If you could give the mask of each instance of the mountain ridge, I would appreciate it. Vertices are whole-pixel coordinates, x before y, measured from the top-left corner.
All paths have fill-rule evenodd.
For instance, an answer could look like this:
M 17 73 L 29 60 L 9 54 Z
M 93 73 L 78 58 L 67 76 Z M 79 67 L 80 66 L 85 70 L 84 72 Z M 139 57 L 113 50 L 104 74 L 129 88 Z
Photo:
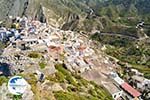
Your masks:
M 148 15 L 149 15 L 150 11 L 149 3 L 150 3 L 148 0 L 125 0 L 127 1 L 121 0 L 72 0 L 41 0 L 19 0 L 21 1 L 15 0 L 15 2 L 11 2 L 2 0 L 0 1 L 4 4 L 9 7 L 10 5 L 8 4 L 12 4 L 14 6 L 10 7 L 11 8 L 15 8 L 11 11 L 9 12 L 14 12 L 13 14 L 8 12 L 8 13 L 9 14 L 5 15 L 8 10 L 1 12 L 3 16 L 0 17 L 1 20 L 11 15 L 18 16 L 26 15 L 26 16 L 35 18 L 38 16 L 39 21 L 42 16 L 44 16 L 38 11 L 42 8 L 44 8 L 43 13 L 44 14 L 46 18 L 48 23 L 52 25 L 63 29 L 70 30 L 81 30 L 85 31 L 88 30 L 89 32 L 89 29 L 84 29 L 84 26 L 88 25 L 86 23 L 92 24 L 89 26 L 92 27 L 90 30 L 94 30 L 94 29 L 103 31 L 103 27 L 108 27 L 104 25 L 106 24 L 104 23 L 110 23 L 109 27 L 112 27 L 112 24 L 120 23 L 120 20 L 117 19 L 123 17 L 121 20 L 125 19 L 128 17 L 130 17 L 136 20 L 135 23 L 139 21 L 145 19 L 143 20 L 149 21 L 150 19 Z M 16 7 L 14 7 L 17 3 L 19 7 L 23 6 L 22 7 L 21 9 Z M 20 9 L 20 13 L 17 12 Z M 0 7 L 3 8 L 2 4 Z M 68 26 L 72 26 L 71 28 Z M 105 29 L 108 30 L 107 28 Z

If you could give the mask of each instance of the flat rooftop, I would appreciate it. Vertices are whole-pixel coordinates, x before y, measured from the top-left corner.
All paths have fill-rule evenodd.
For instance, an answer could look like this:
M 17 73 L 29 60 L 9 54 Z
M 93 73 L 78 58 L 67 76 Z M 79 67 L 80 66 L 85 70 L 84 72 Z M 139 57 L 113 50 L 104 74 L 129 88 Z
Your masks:
M 120 86 L 131 95 L 134 97 L 138 97 L 142 94 L 139 92 L 128 84 L 129 83 L 124 82 L 126 83 L 124 83 Z
M 113 83 L 107 82 L 108 83 L 103 83 L 104 87 L 112 94 L 122 91 L 119 87 L 118 85 L 117 87 L 117 85 Z

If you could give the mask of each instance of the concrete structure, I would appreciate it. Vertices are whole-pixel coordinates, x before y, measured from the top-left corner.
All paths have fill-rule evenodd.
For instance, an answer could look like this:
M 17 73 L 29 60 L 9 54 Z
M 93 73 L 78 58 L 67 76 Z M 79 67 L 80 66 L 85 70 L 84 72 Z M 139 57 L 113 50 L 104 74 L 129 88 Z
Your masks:
M 140 98 L 141 94 L 140 92 L 139 92 L 128 84 L 129 83 L 123 82 L 125 83 L 121 84 L 122 89 L 132 96 L 134 98 L 132 99 L 139 98 Z
M 132 78 L 134 82 L 136 85 L 137 89 L 141 90 L 139 91 L 150 90 L 150 80 L 149 80 L 145 78 L 140 76 L 135 75 L 133 76 L 132 77 Z
M 109 91 L 114 99 L 115 100 L 119 100 L 120 97 L 121 99 L 123 92 L 124 91 L 120 88 L 118 88 L 120 87 L 113 83 L 103 83 L 104 87 Z
M 136 69 L 131 69 L 131 73 L 132 72 L 136 75 L 141 76 L 145 75 L 144 74 L 140 72 Z
M 2 28 L 0 28 L 0 41 L 3 41 L 7 39 L 7 37 L 6 30 Z
M 123 91 L 126 92 L 126 96 L 131 99 L 140 98 L 136 100 L 140 100 L 141 93 L 135 89 L 131 86 L 118 76 L 118 74 L 114 72 L 112 72 L 109 74 L 112 79 L 113 79 L 116 84 L 120 86 Z
M 119 85 L 123 84 L 124 82 L 124 80 L 119 77 L 116 73 L 112 72 L 111 74 L 110 72 L 110 77 Z
M 24 39 L 22 40 L 13 41 L 12 43 L 12 46 L 15 48 L 19 48 L 23 50 L 24 50 L 32 46 L 39 44 L 38 39 Z

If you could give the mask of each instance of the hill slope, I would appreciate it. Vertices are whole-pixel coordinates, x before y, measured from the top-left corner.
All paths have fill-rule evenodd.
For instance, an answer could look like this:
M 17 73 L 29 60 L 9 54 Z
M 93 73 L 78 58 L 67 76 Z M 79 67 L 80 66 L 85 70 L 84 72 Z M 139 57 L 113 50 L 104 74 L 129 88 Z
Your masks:
M 26 15 L 30 17 L 37 18 L 42 21 L 46 18 L 48 23 L 54 26 L 59 27 L 63 29 L 68 29 L 75 30 L 79 29 L 83 31 L 100 30 L 106 32 L 111 29 L 111 31 L 112 31 L 116 32 L 112 29 L 112 26 L 117 24 L 129 25 L 133 25 L 137 24 L 138 21 L 144 20 L 149 23 L 150 19 L 149 17 L 150 9 L 149 5 L 150 1 L 148 0 L 98 0 L 20 0 L 16 0 L 13 2 L 4 0 L 0 0 L 1 4 L 0 7 L 2 10 L 0 18 L 2 20 L 9 16 L 9 15 L 18 16 Z

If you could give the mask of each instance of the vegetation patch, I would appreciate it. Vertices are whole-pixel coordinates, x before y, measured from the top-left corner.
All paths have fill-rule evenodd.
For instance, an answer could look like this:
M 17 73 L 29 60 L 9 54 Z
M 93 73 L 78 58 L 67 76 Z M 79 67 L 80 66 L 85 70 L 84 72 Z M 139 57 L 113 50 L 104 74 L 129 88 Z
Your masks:
M 13 95 L 13 100 L 21 100 L 22 99 L 22 95 Z
M 32 53 L 28 54 L 28 57 L 33 58 L 40 58 L 41 57 L 39 53 L 37 52 L 30 52 Z
M 91 96 L 92 97 L 85 96 L 75 93 L 71 92 L 67 92 L 59 91 L 60 92 L 56 92 L 54 93 L 56 100 L 99 100 L 95 98 Z
M 84 79 L 79 75 L 75 74 L 77 73 L 72 73 L 67 70 L 63 64 L 56 64 L 55 66 L 58 71 L 55 75 L 56 78 L 58 78 L 59 82 L 66 82 L 70 85 L 67 88 L 68 92 L 64 92 L 62 91 L 56 92 L 54 93 L 57 100 L 112 100 L 111 95 L 109 93 L 104 87 L 96 85 L 94 82 L 90 82 Z M 94 89 L 89 87 L 89 85 L 91 85 L 95 88 Z M 82 93 L 87 95 L 81 95 L 78 93 Z
M 4 76 L 0 76 L 0 87 L 3 83 L 7 83 L 8 82 L 8 78 Z
M 136 69 L 143 73 L 146 78 L 150 77 L 149 76 L 150 66 L 150 47 L 148 43 L 144 42 L 141 41 L 140 43 L 137 41 L 131 41 L 127 39 L 124 40 L 123 38 L 121 41 L 121 37 L 118 41 L 118 39 L 114 39 L 114 41 L 111 37 L 109 40 L 108 36 L 106 39 L 104 36 L 103 40 L 101 36 L 99 37 L 94 36 L 91 38 L 95 39 L 103 44 L 105 44 L 107 49 L 105 51 L 108 55 L 112 56 L 120 60 L 121 62 L 128 63 L 133 66 L 132 67 L 132 68 Z M 125 42 L 120 42 L 122 41 L 127 41 Z
M 126 38 L 122 36 L 122 37 L 119 35 L 114 35 L 114 33 L 108 33 L 104 34 L 106 33 L 103 34 L 99 33 L 95 33 L 95 34 L 90 36 L 90 37 L 92 40 L 96 40 L 103 44 L 111 45 L 117 47 L 126 47 L 132 45 L 133 40 L 132 40 L 128 38 Z
M 44 62 L 40 62 L 39 65 L 41 69 L 44 69 L 45 68 L 47 64 Z
M 64 76 L 64 77 L 67 81 L 69 84 L 77 85 L 77 83 L 76 83 L 74 78 L 73 78 L 71 73 L 66 69 L 64 67 L 66 66 L 62 64 L 56 64 L 55 67 L 61 74 L 58 74 L 62 76 L 65 75 Z M 62 74 L 63 74 L 64 75 L 62 75 Z

